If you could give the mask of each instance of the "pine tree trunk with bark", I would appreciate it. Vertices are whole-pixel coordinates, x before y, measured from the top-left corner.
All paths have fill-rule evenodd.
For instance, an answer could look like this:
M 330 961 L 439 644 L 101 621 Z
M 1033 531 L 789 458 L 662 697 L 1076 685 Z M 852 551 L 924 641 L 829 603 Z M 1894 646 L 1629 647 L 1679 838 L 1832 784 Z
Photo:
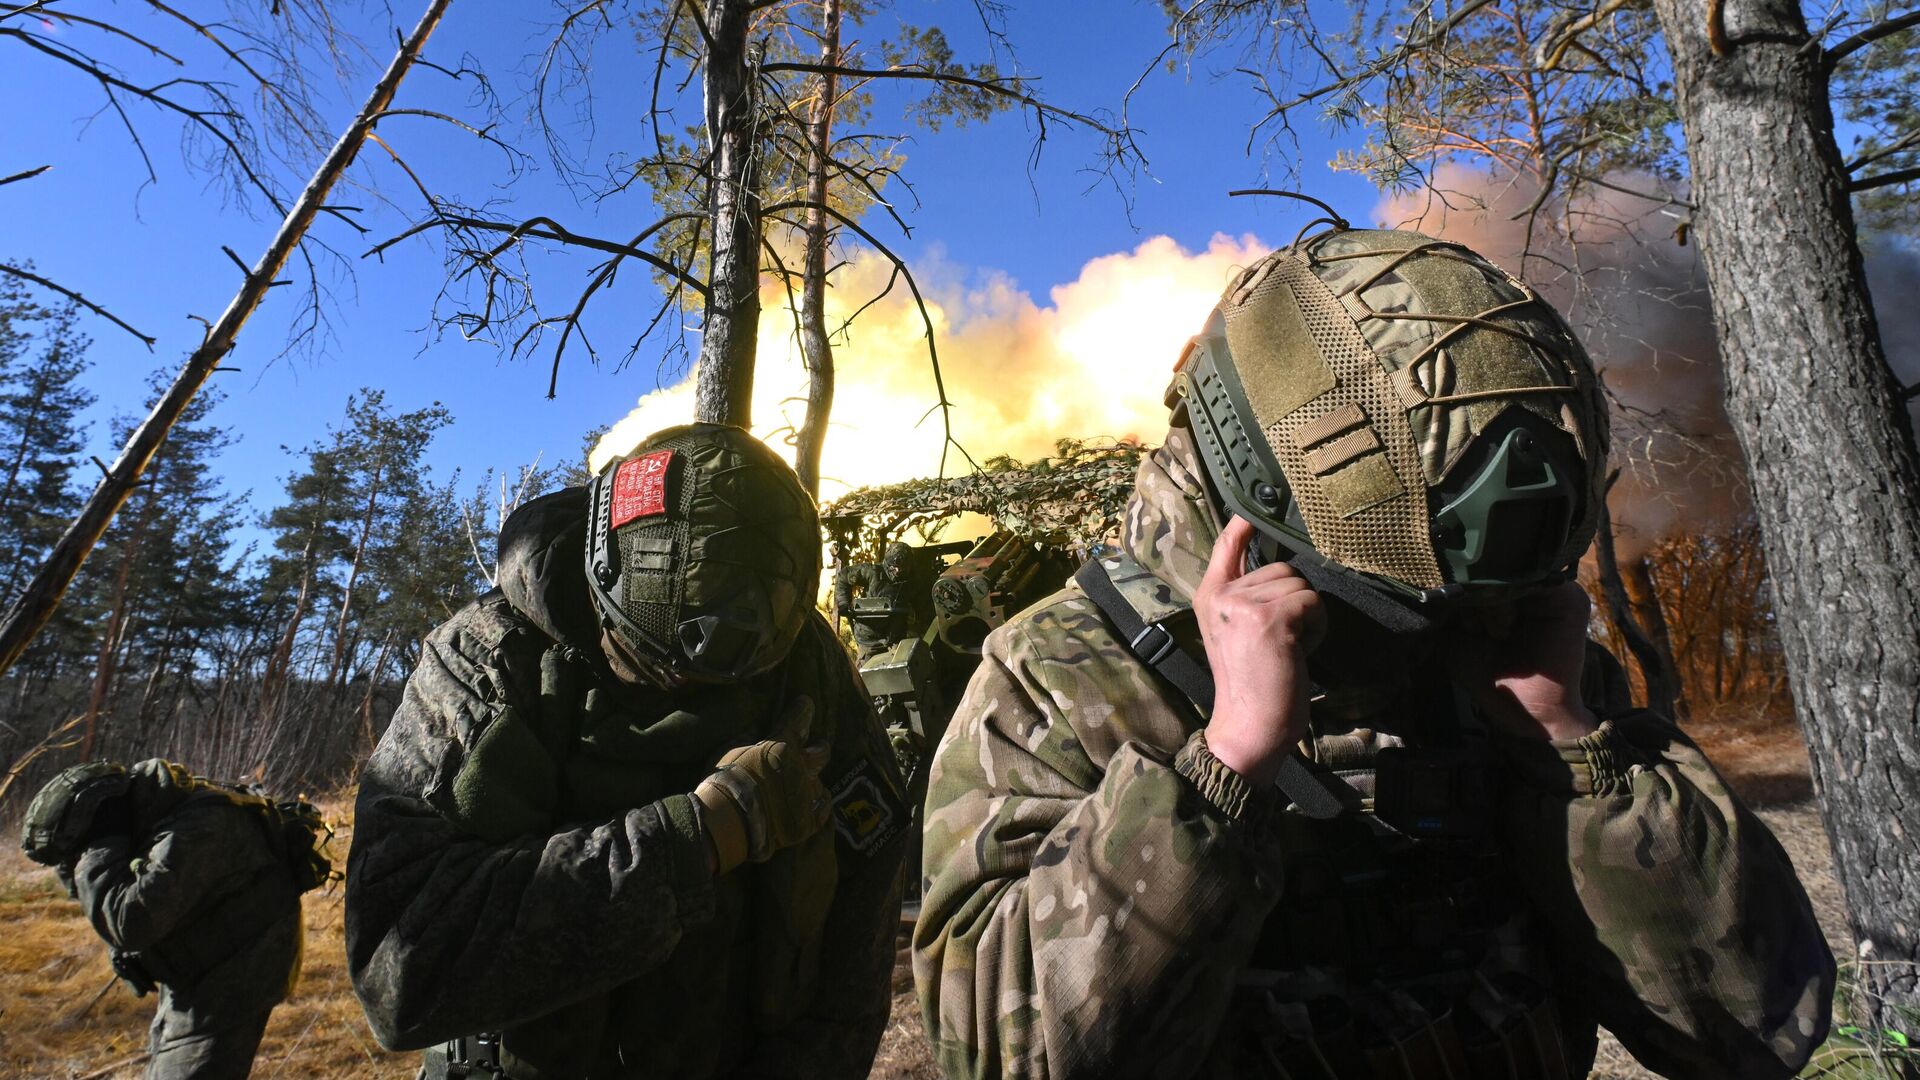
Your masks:
M 1920 1007 L 1920 799 L 1920 517 L 1920 460 L 1881 346 L 1864 276 L 1842 158 L 1834 137 L 1827 62 L 1794 0 L 1724 0 L 1724 7 L 1685 0 L 1654 0 L 1670 48 L 1692 175 L 1695 223 L 1725 368 L 1727 410 L 1748 462 L 1796 711 L 1808 745 L 1816 788 L 1871 989 L 1889 1006 Z
M 291 653 L 301 625 L 306 615 L 306 607 L 315 575 L 314 541 L 310 536 L 302 556 L 302 576 L 291 616 L 268 658 L 261 678 L 260 716 L 264 722 L 272 723 L 281 705 L 282 694 L 291 676 Z
M 1637 617 L 1618 562 L 1610 509 L 1603 494 L 1595 540 L 1597 571 L 1610 622 L 1619 633 L 1633 662 L 1640 670 L 1648 708 L 1669 717 L 1677 717 L 1682 710 L 1680 690 L 1670 651 L 1661 649 Z M 1618 472 L 1606 482 L 1609 493 Z
M 381 492 L 380 485 L 384 475 L 384 461 L 375 465 L 370 481 L 367 502 L 360 524 L 359 533 L 343 591 L 334 632 L 334 647 L 326 685 L 331 700 L 337 701 L 339 693 L 344 689 L 343 673 L 352 650 L 348 642 L 348 630 L 355 589 L 367 552 Z
M 796 470 L 806 491 L 818 500 L 821 458 L 834 394 L 833 356 L 826 325 L 825 298 L 828 253 L 831 239 L 830 220 L 824 209 L 829 193 L 829 174 L 832 166 L 831 133 L 838 92 L 837 78 L 831 70 L 819 75 L 810 135 L 808 179 L 805 250 L 800 317 L 800 339 L 803 363 L 808 375 L 806 413 L 796 441 Z M 839 65 L 840 0 L 822 0 L 822 66 L 830 68 Z
M 708 184 L 712 242 L 709 281 L 695 399 L 697 420 L 749 427 L 760 302 L 759 277 L 762 232 L 758 167 L 760 133 L 755 126 L 755 61 L 749 50 L 748 33 L 752 4 L 747 0 L 705 0 L 706 55 L 703 71 L 706 128 L 711 144 Z
M 1633 617 L 1645 633 L 1657 655 L 1671 688 L 1674 719 L 1684 722 L 1691 716 L 1671 634 L 1648 556 L 1642 551 L 1636 553 L 1620 567 L 1621 582 Z

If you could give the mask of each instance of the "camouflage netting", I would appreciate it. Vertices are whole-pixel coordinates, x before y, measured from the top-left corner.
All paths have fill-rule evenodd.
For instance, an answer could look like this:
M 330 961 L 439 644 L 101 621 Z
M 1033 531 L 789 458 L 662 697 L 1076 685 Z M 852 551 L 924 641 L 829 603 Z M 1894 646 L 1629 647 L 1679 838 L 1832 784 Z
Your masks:
M 837 558 L 876 559 L 883 545 L 910 532 L 924 540 L 941 524 L 968 512 L 990 516 L 999 528 L 1083 552 L 1116 528 L 1132 490 L 1139 459 L 1152 448 L 1131 441 L 1094 443 L 1062 439 L 1054 456 L 1023 464 L 1008 457 L 989 458 L 981 471 L 964 477 L 920 479 L 856 490 L 821 508 L 821 519 L 832 540 Z

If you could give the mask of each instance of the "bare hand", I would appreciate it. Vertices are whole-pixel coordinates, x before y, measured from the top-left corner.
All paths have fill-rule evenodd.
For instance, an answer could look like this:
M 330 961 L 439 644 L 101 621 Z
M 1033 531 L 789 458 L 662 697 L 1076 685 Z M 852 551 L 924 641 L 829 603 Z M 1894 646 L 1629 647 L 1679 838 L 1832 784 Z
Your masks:
M 1594 732 L 1599 723 L 1581 700 L 1580 686 L 1584 666 L 1590 604 L 1584 589 L 1572 581 L 1498 607 L 1470 610 L 1462 625 L 1449 635 L 1446 656 L 1450 671 L 1489 723 L 1506 734 L 1539 739 L 1575 739 Z
M 1319 596 L 1293 566 L 1277 562 L 1243 574 L 1244 551 L 1254 532 L 1251 523 L 1235 516 L 1216 540 L 1207 572 L 1194 597 L 1194 609 L 1216 687 L 1213 713 L 1205 731 L 1209 748 L 1220 761 L 1254 785 L 1268 786 L 1307 730 L 1311 684 L 1306 671 L 1306 657 L 1324 635 L 1327 619 Z

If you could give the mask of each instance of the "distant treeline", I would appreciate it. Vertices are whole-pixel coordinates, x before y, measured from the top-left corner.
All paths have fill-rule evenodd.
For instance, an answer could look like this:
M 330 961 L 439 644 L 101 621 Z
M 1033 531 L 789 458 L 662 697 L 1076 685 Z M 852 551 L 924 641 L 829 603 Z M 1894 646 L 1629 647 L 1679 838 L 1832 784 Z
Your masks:
M 436 478 L 422 462 L 433 438 L 453 419 L 441 404 L 396 413 L 376 389 L 357 392 L 318 443 L 288 453 L 290 473 L 270 510 L 256 515 L 250 494 L 223 491 L 216 458 L 236 441 L 218 422 L 220 394 L 210 389 L 195 401 L 85 566 L 53 620 L 0 685 L 0 769 L 10 772 L 31 757 L 0 810 L 7 817 L 42 774 L 88 756 L 132 760 L 160 754 L 222 777 L 257 777 L 279 788 L 315 790 L 345 782 L 384 727 L 429 631 L 489 585 L 498 520 L 510 504 L 560 482 L 579 482 L 578 471 L 524 469 L 508 492 L 492 476 Z M 90 364 L 73 309 L 42 307 L 0 285 L 0 599 L 11 605 L 98 478 L 81 415 L 94 401 L 78 382 Z M 138 419 L 127 415 L 112 421 L 115 446 Z
M 1653 543 L 1644 553 L 1622 560 L 1621 575 L 1636 619 L 1672 658 L 1685 707 L 1696 717 L 1718 714 L 1723 719 L 1740 719 L 1727 711 L 1737 709 L 1754 718 L 1786 722 L 1792 717 L 1792 701 L 1758 526 L 1747 512 L 1728 525 L 1697 532 L 1679 532 Z M 1599 638 L 1620 656 L 1628 654 L 1611 619 L 1605 617 Z

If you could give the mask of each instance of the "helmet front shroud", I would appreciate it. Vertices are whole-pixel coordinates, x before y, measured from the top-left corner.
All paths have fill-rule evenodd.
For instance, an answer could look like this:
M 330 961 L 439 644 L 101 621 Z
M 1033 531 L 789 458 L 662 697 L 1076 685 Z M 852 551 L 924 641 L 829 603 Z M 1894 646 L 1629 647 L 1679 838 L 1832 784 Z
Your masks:
M 28 807 L 22 823 L 22 848 L 27 857 L 44 865 L 63 864 L 78 855 L 84 847 L 98 811 L 111 800 L 128 794 L 131 783 L 130 774 L 124 766 L 113 762 L 95 761 L 69 767 L 50 780 L 36 795 Z
M 631 454 L 603 468 L 590 486 L 587 574 L 593 601 L 603 626 L 646 664 L 701 681 L 736 681 L 769 669 L 784 658 L 800 630 L 817 589 L 820 543 L 815 509 L 790 468 L 750 433 L 725 425 L 695 424 L 657 432 Z
M 1414 602 L 1566 579 L 1593 536 L 1608 435 L 1606 412 L 1590 360 L 1560 316 L 1528 287 L 1465 247 L 1411 232 L 1336 228 L 1271 254 L 1241 272 L 1179 362 L 1168 401 L 1191 427 L 1209 480 L 1226 507 L 1256 525 L 1265 558 L 1290 558 L 1316 581 L 1339 579 L 1337 592 L 1388 621 L 1413 617 Z

